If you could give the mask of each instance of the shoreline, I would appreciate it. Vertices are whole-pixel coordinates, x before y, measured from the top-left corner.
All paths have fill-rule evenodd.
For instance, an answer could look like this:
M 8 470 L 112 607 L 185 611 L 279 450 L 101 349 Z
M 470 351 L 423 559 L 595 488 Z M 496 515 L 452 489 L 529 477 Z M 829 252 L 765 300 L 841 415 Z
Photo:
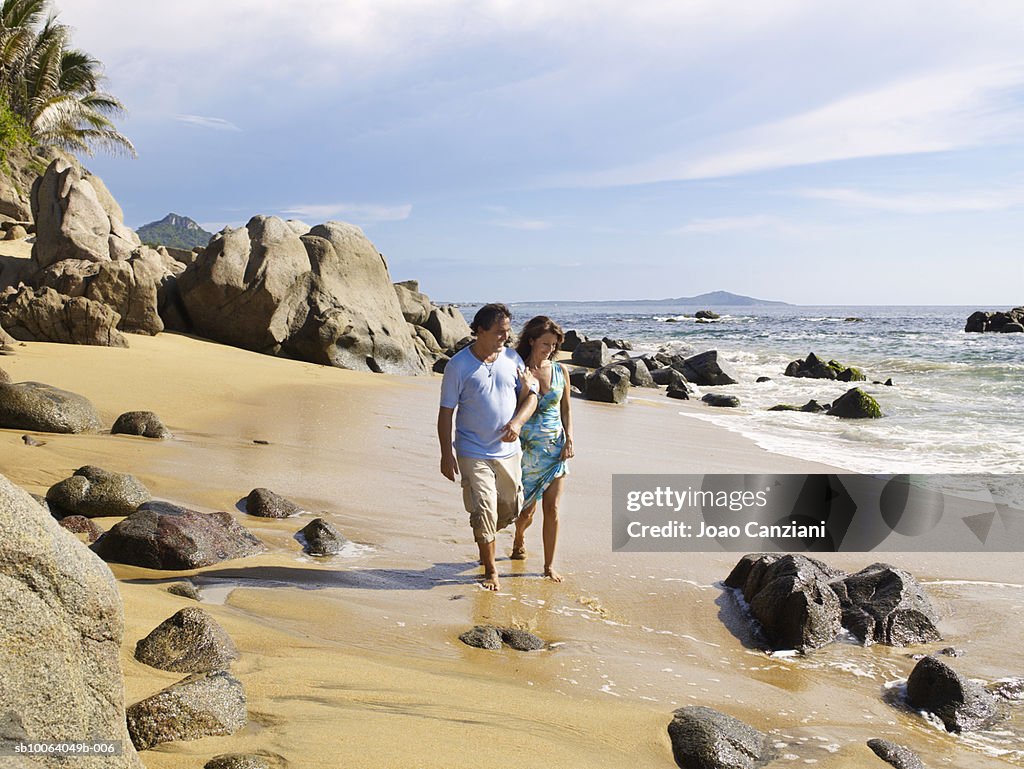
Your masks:
M 126 436 L 37 434 L 47 445 L 27 448 L 16 430 L 0 431 L 3 472 L 15 482 L 38 494 L 86 463 L 136 475 L 158 498 L 202 510 L 225 510 L 268 544 L 269 552 L 188 572 L 167 572 L 110 564 L 125 603 L 126 627 L 121 656 L 128 705 L 183 677 L 144 666 L 133 658 L 134 643 L 177 610 L 195 603 L 166 592 L 166 582 L 192 577 L 204 596 L 201 606 L 225 627 L 242 652 L 232 671 L 246 686 L 250 724 L 232 736 L 165 744 L 139 754 L 150 769 L 197 768 L 219 752 L 264 752 L 301 767 L 414 765 L 432 769 L 478 766 L 481 760 L 496 766 L 664 767 L 672 761 L 666 727 L 675 706 L 706 703 L 760 728 L 795 735 L 795 753 L 827 769 L 858 763 L 863 749 L 862 710 L 880 725 L 872 735 L 915 729 L 915 746 L 926 760 L 943 754 L 943 735 L 930 735 L 877 699 L 843 683 L 850 654 L 869 672 L 871 689 L 897 676 L 907 666 L 906 650 L 835 647 L 799 664 L 771 659 L 742 645 L 723 621 L 727 597 L 717 585 L 739 558 L 739 553 L 617 553 L 611 551 L 611 473 L 837 472 L 837 468 L 766 452 L 741 436 L 692 417 L 704 404 L 637 398 L 621 407 L 573 399 L 577 449 L 566 490 L 558 560 L 567 582 L 556 585 L 540 578 L 540 561 L 510 562 L 511 532 L 499 535 L 500 594 L 479 589 L 476 551 L 456 487 L 440 476 L 434 427 L 440 378 L 365 374 L 275 358 L 175 334 L 129 338 L 130 349 L 29 343 L 0 362 L 15 381 L 38 380 L 92 399 L 107 426 L 124 410 L 153 409 L 176 436 L 168 442 Z M 986 554 L 984 560 L 932 554 L 886 554 L 923 580 L 1007 581 L 1021 563 L 1017 554 Z M 475 624 L 523 626 L 556 645 L 544 653 L 488 652 L 462 645 L 457 636 Z M 315 515 L 327 517 L 357 546 L 346 554 L 322 560 L 304 556 L 292 535 Z M 283 520 L 255 518 L 234 507 L 256 485 L 272 489 L 314 512 Z M 1020 598 L 1020 585 L 1000 588 L 942 583 L 934 588 L 943 600 L 959 605 L 964 592 L 1012 602 Z M 951 616 L 946 625 L 953 636 L 977 626 L 1010 628 L 1001 613 L 980 608 Z M 991 674 L 993 640 L 977 640 L 968 659 L 976 675 Z M 830 563 L 852 571 L 871 563 L 871 554 L 829 554 Z M 833 755 L 812 746 L 826 734 L 841 747 Z M 533 527 L 527 547 L 538 553 L 540 527 Z

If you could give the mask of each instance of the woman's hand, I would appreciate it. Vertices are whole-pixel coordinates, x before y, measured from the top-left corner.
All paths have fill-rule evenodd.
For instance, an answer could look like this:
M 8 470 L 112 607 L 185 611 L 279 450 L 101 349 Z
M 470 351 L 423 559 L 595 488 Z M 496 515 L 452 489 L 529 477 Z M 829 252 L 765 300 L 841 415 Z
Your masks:
M 567 437 L 560 456 L 562 461 L 573 458 L 575 456 L 574 451 L 573 442 L 571 437 Z
M 530 389 L 539 394 L 539 382 L 535 375 L 527 368 L 522 368 L 518 370 L 520 384 L 522 388 Z

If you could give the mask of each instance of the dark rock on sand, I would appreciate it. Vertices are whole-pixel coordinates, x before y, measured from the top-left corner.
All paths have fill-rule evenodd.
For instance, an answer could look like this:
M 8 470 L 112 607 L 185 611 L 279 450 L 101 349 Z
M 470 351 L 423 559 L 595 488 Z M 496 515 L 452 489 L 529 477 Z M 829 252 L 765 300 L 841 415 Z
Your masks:
M 626 358 L 620 364 L 629 370 L 630 374 L 630 382 L 632 386 L 645 387 L 656 387 L 650 370 L 644 361 L 639 358 Z
M 853 419 L 870 418 L 879 418 L 883 416 L 878 402 L 870 395 L 859 388 L 852 388 L 835 400 L 826 413 L 831 416 Z
M 712 386 L 736 384 L 736 381 L 719 366 L 717 350 L 710 350 L 685 359 L 680 370 L 688 381 L 699 386 Z
M 517 628 L 499 628 L 499 632 L 502 642 L 506 645 L 518 651 L 533 651 L 542 649 L 546 647 L 545 641 L 537 636 L 527 631 Z
M 78 757 L 67 764 L 84 769 L 141 769 L 142 765 L 129 742 L 124 720 L 124 692 L 119 653 L 124 629 L 123 609 L 117 584 L 109 568 L 72 534 L 60 527 L 30 495 L 0 475 L 0 691 L 0 722 L 13 722 L 17 729 L 2 729 L 38 741 L 68 741 L 72 729 L 76 739 L 94 735 L 125 742 L 123 756 Z M 55 766 L 51 760 L 38 765 Z
M 565 337 L 560 348 L 562 351 L 573 352 L 580 343 L 588 341 L 586 336 L 578 333 L 575 329 L 571 329 L 565 332 Z
M 130 474 L 110 472 L 92 465 L 78 468 L 72 476 L 52 486 L 46 493 L 47 501 L 68 514 L 76 514 L 88 517 L 127 516 L 133 513 L 139 506 L 152 499 L 151 494 L 141 482 Z
M 842 611 L 838 597 L 828 583 L 842 574 L 819 561 L 799 554 L 749 554 L 742 557 L 724 582 L 727 587 L 740 588 L 754 618 L 759 622 L 767 640 L 774 649 L 795 649 L 803 651 L 823 646 L 833 641 L 841 628 Z
M 191 673 L 210 672 L 226 669 L 239 656 L 237 648 L 227 632 L 203 608 L 189 607 L 179 611 L 160 624 L 136 645 L 135 658 L 143 663 L 162 670 Z
M 622 365 L 615 364 L 601 368 L 591 373 L 586 379 L 585 398 L 588 400 L 616 404 L 625 402 L 630 388 L 630 371 Z
M 832 586 L 842 605 L 842 624 L 864 644 L 880 643 L 899 647 L 936 641 L 941 638 L 937 628 L 938 616 L 922 587 L 912 575 L 901 569 L 882 563 L 875 563 L 856 573 L 832 582 Z
M 186 509 L 164 502 L 149 502 L 113 527 L 91 547 L 105 561 L 130 564 L 153 569 L 186 570 L 210 565 L 226 560 L 252 555 L 266 550 L 262 542 L 238 523 L 226 512 L 202 513 Z
M 488 625 L 478 625 L 459 636 L 460 640 L 473 647 L 489 650 L 500 650 L 503 643 L 518 651 L 533 651 L 545 648 L 547 643 L 535 635 L 519 628 L 505 628 Z
M 22 435 L 22 440 L 26 446 L 33 447 L 37 447 L 46 445 L 46 441 L 39 440 L 32 436 L 25 434 L 27 435 Z
M 93 543 L 103 534 L 103 530 L 94 522 L 90 519 L 81 515 L 69 515 L 59 519 L 60 526 L 75 534 L 84 534 L 89 544 Z
M 685 387 L 687 383 L 686 377 L 677 369 L 669 366 L 650 371 L 653 382 L 658 385 L 679 386 Z
M 582 342 L 572 351 L 571 363 L 575 365 L 583 366 L 596 369 L 608 365 L 611 359 L 607 346 L 600 340 L 593 340 L 591 341 Z
M 222 754 L 214 757 L 204 765 L 204 769 L 271 769 L 271 765 L 266 757 L 256 754 L 248 754 L 237 753 L 233 754 Z
M 502 641 L 500 632 L 497 627 L 489 625 L 479 625 L 461 634 L 458 638 L 465 644 L 478 648 L 489 650 L 500 650 L 502 646 Z
M 754 769 L 765 764 L 775 756 L 768 736 L 739 720 L 713 709 L 701 706 L 689 706 L 675 710 L 668 729 L 676 764 L 683 769 Z
M 884 739 L 872 739 L 867 741 L 867 746 L 881 759 L 891 765 L 896 769 L 925 769 L 925 766 L 916 753 L 906 747 Z
M 666 389 L 666 396 L 673 399 L 690 400 L 690 392 L 684 381 L 681 383 L 670 383 Z
M 738 397 L 729 395 L 725 395 L 714 393 L 708 393 L 703 396 L 701 400 L 711 406 L 716 407 L 736 407 L 740 406 L 740 401 Z
M 128 730 L 135 747 L 142 751 L 162 743 L 181 740 L 192 740 L 207 736 L 220 736 L 233 734 L 247 724 L 246 699 L 241 682 L 226 671 L 194 674 L 129 707 L 126 713 Z
M 193 583 L 187 581 L 170 583 L 167 588 L 167 592 L 176 595 L 198 601 L 202 601 L 200 592 Z
M 322 556 L 335 555 L 349 542 L 331 523 L 322 518 L 316 518 L 299 531 L 296 536 L 304 545 L 304 549 L 311 555 Z
M 949 732 L 973 731 L 990 726 L 997 716 L 995 697 L 978 684 L 963 677 L 946 664 L 931 656 L 920 659 L 907 680 L 907 701 L 914 708 L 928 711 L 939 717 Z
M 36 382 L 24 382 L 15 384 L 0 384 L 0 428 L 30 430 L 38 432 L 65 433 L 79 433 L 97 431 L 101 426 L 99 416 L 91 403 L 81 395 Z
M 251 515 L 272 518 L 285 518 L 304 512 L 300 506 L 284 497 L 264 488 L 259 487 L 253 489 L 246 498 L 246 511 Z
M 578 389 L 581 394 L 585 394 L 587 385 L 587 379 L 591 372 L 586 369 L 580 368 L 576 368 L 574 369 L 570 369 L 570 374 L 569 378 L 571 387 Z
M 604 337 L 602 340 L 609 349 L 615 349 L 627 351 L 633 350 L 633 345 L 628 341 L 621 339 L 612 339 L 608 337 Z
M 121 414 L 115 421 L 111 429 L 111 434 L 124 434 L 140 436 L 155 439 L 169 439 L 173 437 L 170 432 L 155 413 L 150 411 L 132 411 Z
M 0 300 L 0 325 L 17 340 L 118 347 L 128 347 L 127 340 L 117 328 L 121 316 L 109 306 L 82 296 L 69 297 L 47 287 L 34 290 L 25 286 Z

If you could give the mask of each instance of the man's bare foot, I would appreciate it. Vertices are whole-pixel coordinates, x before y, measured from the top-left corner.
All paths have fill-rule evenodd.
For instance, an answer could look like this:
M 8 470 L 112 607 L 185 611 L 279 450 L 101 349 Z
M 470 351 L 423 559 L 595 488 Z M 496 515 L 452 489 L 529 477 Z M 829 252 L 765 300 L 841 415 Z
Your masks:
M 544 577 L 554 582 L 563 582 L 563 576 L 552 568 L 546 567 L 544 570 Z
M 527 551 L 524 543 L 515 543 L 514 541 L 510 558 L 513 560 L 526 560 L 527 556 Z
M 496 573 L 485 573 L 480 584 L 484 589 L 495 592 L 500 591 L 500 584 L 498 576 Z

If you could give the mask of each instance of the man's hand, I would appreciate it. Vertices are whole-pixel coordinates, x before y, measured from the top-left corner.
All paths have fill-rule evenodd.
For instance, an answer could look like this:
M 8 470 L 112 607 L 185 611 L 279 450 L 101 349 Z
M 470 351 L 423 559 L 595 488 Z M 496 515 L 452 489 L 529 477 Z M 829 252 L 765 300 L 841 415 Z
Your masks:
M 440 467 L 441 474 L 445 476 L 450 481 L 454 482 L 459 471 L 456 459 L 453 454 L 447 454 L 441 456 Z
M 502 436 L 501 440 L 504 442 L 513 442 L 518 440 L 522 427 L 522 423 L 518 422 L 517 420 L 513 419 L 502 428 Z

